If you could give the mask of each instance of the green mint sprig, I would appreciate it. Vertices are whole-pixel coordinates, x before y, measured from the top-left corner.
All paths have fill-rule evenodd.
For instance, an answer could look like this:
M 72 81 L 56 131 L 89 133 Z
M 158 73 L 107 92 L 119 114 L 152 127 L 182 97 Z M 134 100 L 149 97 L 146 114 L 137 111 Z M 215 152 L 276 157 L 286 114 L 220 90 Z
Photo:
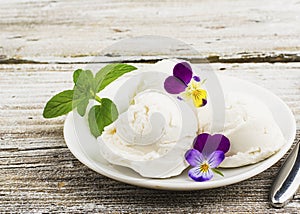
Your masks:
M 74 85 L 73 90 L 66 90 L 55 95 L 48 101 L 44 109 L 43 114 L 43 118 L 54 118 L 68 113 L 76 108 L 77 111 L 80 116 L 84 116 L 86 114 L 86 110 L 89 100 L 93 99 L 99 103 L 91 108 L 88 114 L 89 127 L 92 134 L 96 137 L 101 135 L 105 127 L 115 121 L 118 116 L 117 106 L 109 98 L 100 98 L 97 94 L 112 82 L 124 74 L 137 69 L 136 67 L 126 64 L 119 63 L 121 64 L 110 64 L 104 67 L 94 76 L 90 70 L 85 70 L 79 69 L 74 71 L 73 78 Z

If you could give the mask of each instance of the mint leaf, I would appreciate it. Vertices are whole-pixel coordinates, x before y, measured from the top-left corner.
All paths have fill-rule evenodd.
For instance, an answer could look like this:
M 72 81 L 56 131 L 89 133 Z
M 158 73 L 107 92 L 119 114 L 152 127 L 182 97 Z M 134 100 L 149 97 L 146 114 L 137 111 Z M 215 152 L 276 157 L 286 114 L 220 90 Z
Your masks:
M 94 99 L 101 104 L 93 107 L 92 107 L 88 115 L 88 119 L 91 133 L 96 137 L 100 136 L 104 129 L 104 127 L 110 124 L 118 118 L 118 112 L 116 106 L 110 99 L 105 98 L 101 99 L 101 98 L 97 96 L 97 93 L 119 77 L 126 73 L 136 69 L 135 67 L 130 65 L 124 64 L 111 64 L 101 69 L 97 74 L 95 79 L 93 73 L 89 70 L 78 69 L 74 71 L 73 75 L 73 79 L 74 85 L 73 90 L 67 90 L 60 93 L 51 98 L 46 105 L 44 109 L 43 116 L 46 118 L 51 118 L 60 116 L 69 113 L 72 109 L 77 108 L 78 115 L 84 116 L 86 113 L 86 109 L 90 99 Z
M 74 100 L 73 104 L 74 108 L 77 107 L 77 111 L 79 115 L 84 116 L 86 111 L 86 108 L 89 102 L 89 99 L 93 99 L 95 95 L 94 90 L 94 78 L 93 73 L 89 70 L 85 70 L 79 69 L 73 72 L 73 80 L 75 84 L 74 89 Z
M 87 98 L 83 98 L 85 99 L 80 100 L 78 104 L 77 105 L 77 111 L 79 115 L 83 117 L 85 115 L 87 106 L 89 102 L 89 99 Z
M 57 94 L 48 101 L 44 109 L 43 113 L 43 117 L 46 118 L 52 118 L 60 116 L 66 114 L 72 110 L 73 108 L 72 104 L 74 92 L 73 90 L 67 90 Z
M 74 71 L 73 76 L 73 81 L 75 85 L 76 83 L 77 82 L 80 75 L 83 71 L 83 69 L 78 69 Z
M 121 64 L 110 64 L 104 67 L 96 74 L 95 78 L 95 82 L 96 92 L 99 92 L 112 82 L 124 74 L 132 71 L 138 69 L 135 67 L 127 64 L 123 64 L 119 63 Z
M 85 70 L 79 69 L 75 71 L 74 70 L 73 77 L 73 82 L 75 83 L 75 87 L 76 87 L 81 91 L 86 91 L 94 88 L 94 77 L 93 73 L 89 70 Z
M 102 100 L 101 98 L 101 105 L 96 105 L 91 108 L 89 112 L 88 117 L 89 125 L 91 133 L 96 137 L 100 136 L 102 133 L 104 129 L 104 127 L 110 124 L 116 120 L 118 116 L 118 112 L 116 106 L 111 100 L 107 98 L 103 98 Z

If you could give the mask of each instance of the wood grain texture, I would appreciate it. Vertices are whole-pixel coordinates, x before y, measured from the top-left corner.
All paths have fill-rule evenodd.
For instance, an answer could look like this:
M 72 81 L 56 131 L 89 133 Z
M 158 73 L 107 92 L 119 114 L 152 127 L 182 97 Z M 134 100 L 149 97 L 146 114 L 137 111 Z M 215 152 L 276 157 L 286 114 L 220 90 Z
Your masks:
M 42 110 L 47 100 L 56 93 L 72 86 L 72 71 L 78 68 L 88 67 L 96 70 L 103 66 L 103 62 L 118 61 L 131 61 L 142 67 L 138 62 L 151 63 L 170 55 L 186 58 L 196 63 L 206 61 L 213 62 L 212 67 L 216 72 L 220 72 L 256 83 L 270 90 L 281 98 L 293 111 L 297 124 L 297 140 L 300 139 L 300 20 L 300 0 L 283 1 L 277 0 L 260 0 L 233 1 L 229 0 L 145 1 L 128 0 L 124 1 L 92 0 L 83 1 L 77 0 L 60 1 L 52 0 L 1 0 L 0 9 L 0 194 L 0 213 L 143 213 L 155 212 L 162 213 L 300 213 L 300 192 L 284 209 L 274 209 L 269 206 L 268 195 L 271 183 L 283 160 L 257 176 L 237 184 L 211 190 L 188 192 L 175 192 L 144 189 L 115 181 L 105 177 L 91 170 L 77 160 L 68 149 L 63 138 L 63 130 L 64 116 L 54 119 L 45 120 L 42 116 Z M 145 35 L 153 35 L 152 37 L 141 37 L 134 40 L 129 39 Z M 287 62 L 272 64 L 267 62 Z M 164 36 L 157 39 L 153 36 Z
M 264 0 L 262 4 L 261 0 L 248 0 L 243 2 L 227 0 L 216 0 L 198 1 L 194 0 L 180 1 L 143 1 L 129 0 L 125 1 L 89 0 L 83 3 L 79 0 L 58 1 L 52 0 L 39 1 L 35 0 L 2 0 L 0 7 L 0 54 L 5 59 L 21 59 L 47 57 L 78 57 L 104 54 L 117 55 L 131 55 L 133 51 L 125 49 L 113 49 L 101 51 L 118 41 L 138 36 L 151 35 L 156 35 L 175 38 L 189 44 L 205 57 L 245 58 L 266 57 L 283 54 L 285 59 L 291 54 L 299 60 L 300 42 L 300 18 L 299 14 L 300 4 L 298 0 L 285 1 L 275 0 Z M 152 46 L 144 46 L 143 53 L 147 52 L 148 55 L 168 54 L 176 52 L 182 55 L 187 55 L 186 51 L 179 46 L 172 46 L 166 49 L 160 49 L 161 43 Z M 141 41 L 140 48 L 144 45 Z
M 145 212 L 172 213 L 176 212 L 189 213 L 218 213 L 222 212 L 233 213 L 298 213 L 300 208 L 299 197 L 291 202 L 283 209 L 272 209 L 268 203 L 268 194 L 271 183 L 279 167 L 282 163 L 282 160 L 264 172 L 250 179 L 230 186 L 209 190 L 189 192 L 177 192 L 150 190 L 132 186 L 112 180 L 92 171 L 77 160 L 66 147 L 63 137 L 63 127 L 64 117 L 48 120 L 42 119 L 42 110 L 47 100 L 57 92 L 72 86 L 72 71 L 87 65 L 81 64 L 0 64 L 0 181 L 0 212 L 36 212 L 41 213 L 45 212 L 94 213 L 138 213 Z M 300 140 L 300 83 L 300 63 L 280 63 L 272 64 L 268 63 L 226 64 L 216 63 L 211 65 L 215 71 L 238 77 L 255 83 L 269 89 L 283 99 L 294 112 L 297 123 L 297 139 Z M 94 69 L 102 67 L 104 64 L 94 64 Z M 136 66 L 143 66 L 141 63 Z

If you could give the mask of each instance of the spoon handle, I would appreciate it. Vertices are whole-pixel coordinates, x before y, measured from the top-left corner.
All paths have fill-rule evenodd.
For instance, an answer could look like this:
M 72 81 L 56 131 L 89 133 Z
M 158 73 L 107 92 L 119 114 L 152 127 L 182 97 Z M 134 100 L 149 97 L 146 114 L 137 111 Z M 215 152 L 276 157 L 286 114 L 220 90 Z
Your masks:
M 270 197 L 271 205 L 276 208 L 279 208 L 285 206 L 293 197 L 296 193 L 300 185 L 300 150 L 299 146 L 300 141 L 299 141 L 291 152 L 279 171 L 272 185 L 270 193 Z

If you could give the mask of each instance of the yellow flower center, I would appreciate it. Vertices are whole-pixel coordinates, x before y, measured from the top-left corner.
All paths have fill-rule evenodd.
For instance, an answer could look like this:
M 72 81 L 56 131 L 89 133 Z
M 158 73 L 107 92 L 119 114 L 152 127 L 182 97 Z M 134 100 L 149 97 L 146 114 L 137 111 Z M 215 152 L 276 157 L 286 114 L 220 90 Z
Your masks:
M 209 169 L 209 165 L 207 163 L 203 163 L 200 167 L 200 171 L 205 172 L 207 172 Z
M 199 107 L 203 106 L 203 99 L 206 100 L 207 98 L 207 92 L 205 90 L 201 89 L 201 85 L 200 82 L 196 82 L 196 81 L 192 79 L 185 91 L 184 93 L 183 91 L 183 96 L 186 98 L 190 98 L 192 99 L 195 106 L 195 107 Z
M 193 96 L 198 99 L 201 98 L 202 95 L 203 97 L 202 92 L 204 90 L 193 90 L 192 92 L 192 96 Z
M 188 84 L 188 88 L 187 88 L 189 92 L 191 92 L 195 90 L 197 90 L 201 88 L 201 83 L 196 81 L 192 79 L 190 83 Z

